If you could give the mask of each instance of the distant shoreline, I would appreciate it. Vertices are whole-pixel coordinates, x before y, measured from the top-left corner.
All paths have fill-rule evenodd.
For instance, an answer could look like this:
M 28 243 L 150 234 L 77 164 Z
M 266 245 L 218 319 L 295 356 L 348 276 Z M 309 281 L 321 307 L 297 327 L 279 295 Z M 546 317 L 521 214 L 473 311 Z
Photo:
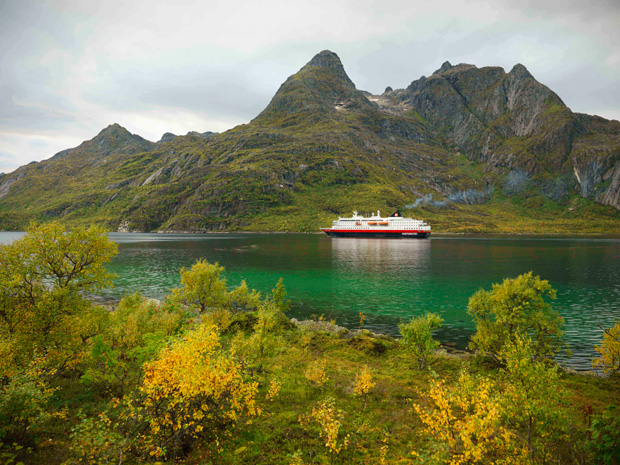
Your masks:
M 572 232 L 561 233 L 557 232 L 515 233 L 503 233 L 459 232 L 435 232 L 431 234 L 430 238 L 437 237 L 462 236 L 493 237 L 534 237 L 553 236 L 565 238 L 568 237 L 587 237 L 616 238 L 620 239 L 620 232 L 616 234 L 604 233 Z M 165 235 L 204 235 L 227 234 L 254 235 L 277 235 L 294 234 L 317 235 L 325 235 L 322 231 L 313 232 L 295 231 L 235 231 L 225 230 L 223 231 L 131 231 L 126 232 L 112 231 L 107 231 L 108 234 L 142 234 Z M 25 234 L 25 231 L 11 230 L 0 230 L 0 233 L 15 234 Z M 408 239 L 406 238 L 386 238 L 389 239 Z M 346 239 L 360 239 L 358 238 L 343 238 Z M 371 238 L 374 239 L 386 239 L 384 238 Z

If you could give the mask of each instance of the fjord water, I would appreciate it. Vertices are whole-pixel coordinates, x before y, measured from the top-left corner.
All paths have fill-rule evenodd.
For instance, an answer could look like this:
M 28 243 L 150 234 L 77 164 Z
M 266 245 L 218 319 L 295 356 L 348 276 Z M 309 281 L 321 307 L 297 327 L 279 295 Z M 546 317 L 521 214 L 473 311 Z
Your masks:
M 480 288 L 490 290 L 492 283 L 530 271 L 548 281 L 557 291 L 557 299 L 552 303 L 566 320 L 567 339 L 574 356 L 565 362 L 576 369 L 591 370 L 591 359 L 595 356 L 594 345 L 600 343 L 602 332 L 598 325 L 609 327 L 620 319 L 620 238 L 583 238 L 511 236 L 435 236 L 430 239 L 365 239 L 335 238 L 314 234 L 216 234 L 200 235 L 128 234 L 113 233 L 109 236 L 119 245 L 119 253 L 107 268 L 118 275 L 114 288 L 103 293 L 102 298 L 116 300 L 125 294 L 139 292 L 146 296 L 161 299 L 180 283 L 180 267 L 189 268 L 199 257 L 223 265 L 228 286 L 236 286 L 245 278 L 249 287 L 268 295 L 279 278 L 283 278 L 292 306 L 289 316 L 301 319 L 320 316 L 352 329 L 359 328 L 360 312 L 365 316 L 364 328 L 393 335 L 398 335 L 397 323 L 429 311 L 440 313 L 446 325 L 437 333 L 440 340 L 464 347 L 475 328 L 466 310 L 469 297 Z M 13 239 L 12 233 L 0 233 L 0 241 Z
M 293 305 L 289 316 L 303 319 L 322 316 L 348 328 L 359 328 L 360 312 L 365 316 L 365 329 L 398 335 L 397 323 L 429 311 L 438 312 L 445 319 L 445 327 L 437 333 L 442 342 L 452 342 L 463 348 L 475 327 L 466 312 L 469 297 L 480 288 L 490 290 L 492 283 L 530 271 L 548 280 L 558 293 L 554 305 L 566 321 L 567 339 L 574 356 L 566 363 L 578 369 L 590 369 L 595 345 L 601 341 L 602 333 L 598 323 L 607 328 L 620 318 L 620 238 L 436 236 L 426 240 L 406 239 L 366 239 L 334 238 L 313 234 L 217 234 L 199 235 L 115 234 L 109 236 L 119 244 L 119 255 L 112 260 L 109 270 L 118 274 L 114 289 L 105 293 L 107 298 L 118 298 L 127 293 L 140 292 L 149 297 L 162 298 L 180 282 L 179 268 L 191 266 L 199 257 L 223 265 L 228 286 L 237 286 L 243 278 L 249 286 L 267 295 L 281 276 Z

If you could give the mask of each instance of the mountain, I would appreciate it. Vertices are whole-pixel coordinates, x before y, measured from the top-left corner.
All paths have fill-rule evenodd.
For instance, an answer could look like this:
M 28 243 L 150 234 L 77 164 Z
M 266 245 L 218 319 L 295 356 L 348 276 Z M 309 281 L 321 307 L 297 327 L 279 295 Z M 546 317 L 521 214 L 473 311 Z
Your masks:
M 405 90 L 392 97 L 405 107 L 410 106 L 435 128 L 442 140 L 452 148 L 463 153 L 471 160 L 484 164 L 483 172 L 496 174 L 490 178 L 497 182 L 499 176 L 516 172 L 543 182 L 540 188 L 550 198 L 560 200 L 577 187 L 582 196 L 599 200 L 603 204 L 620 208 L 618 185 L 620 150 L 620 123 L 586 115 L 574 114 L 555 93 L 535 80 L 523 65 L 518 64 L 507 74 L 500 68 L 491 67 L 479 69 L 471 65 L 453 66 L 448 61 L 430 77 L 416 80 Z
M 100 223 L 113 230 L 147 231 L 272 230 L 311 231 L 352 209 L 363 211 L 415 208 L 441 230 L 498 232 L 570 230 L 597 232 L 616 231 L 620 221 L 620 122 L 573 113 L 556 94 L 540 83 L 520 63 L 507 73 L 502 68 L 445 63 L 431 76 L 413 81 L 405 90 L 388 88 L 380 96 L 357 90 L 336 54 L 324 50 L 283 83 L 267 107 L 252 121 L 220 134 L 191 132 L 182 137 L 167 133 L 155 144 L 112 124 L 91 140 L 44 161 L 27 165 L 0 178 L 0 228 L 21 229 L 28 221 L 58 218 L 75 223 Z M 552 221 L 555 226 L 549 230 L 542 223 Z

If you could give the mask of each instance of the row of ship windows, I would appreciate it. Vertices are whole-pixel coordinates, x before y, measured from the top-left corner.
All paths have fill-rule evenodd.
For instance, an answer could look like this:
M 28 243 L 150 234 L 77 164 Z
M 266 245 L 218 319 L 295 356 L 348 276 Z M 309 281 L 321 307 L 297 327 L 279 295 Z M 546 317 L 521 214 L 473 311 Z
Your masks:
M 348 227 L 345 229 L 369 229 L 364 227 L 358 226 L 354 226 L 352 227 Z M 409 228 L 407 229 L 411 229 L 413 228 Z M 377 228 L 377 229 L 381 230 L 378 228 Z M 399 230 L 401 229 L 400 227 Z
M 340 223 L 349 222 L 368 222 L 385 221 L 389 221 L 391 222 L 393 220 L 338 220 L 333 222 L 337 222 Z M 421 221 L 409 221 L 397 220 L 398 224 L 412 224 L 421 223 Z
M 421 226 L 424 224 L 420 223 L 398 223 L 397 227 L 410 226 Z M 334 224 L 340 224 L 340 222 L 334 222 Z M 351 225 L 345 225 L 348 226 L 353 226 Z M 374 225 L 369 225 L 372 226 L 376 226 Z M 381 226 L 385 226 L 387 225 L 383 225 Z M 358 224 L 357 226 L 359 226 Z
M 395 221 L 402 222 L 405 220 L 399 219 L 391 219 L 387 220 L 381 219 L 375 219 L 361 220 L 341 219 L 336 221 L 343 222 L 351 222 L 370 221 Z

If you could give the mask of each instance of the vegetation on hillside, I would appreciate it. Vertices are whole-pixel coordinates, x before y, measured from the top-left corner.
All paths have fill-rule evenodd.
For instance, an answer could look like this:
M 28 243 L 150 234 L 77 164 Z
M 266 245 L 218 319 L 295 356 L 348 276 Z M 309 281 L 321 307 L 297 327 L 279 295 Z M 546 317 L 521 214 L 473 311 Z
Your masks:
M 545 333 L 558 319 L 544 296 L 554 294 L 548 283 L 528 273 L 471 297 L 470 308 L 480 320 L 474 340 L 487 352 L 496 351 L 499 363 L 481 353 L 450 354 L 440 350 L 431 333 L 442 321 L 432 313 L 401 326 L 402 340 L 380 336 L 361 329 L 350 331 L 327 321 L 293 322 L 284 316 L 290 304 L 281 280 L 267 297 L 248 289 L 244 283 L 230 290 L 218 265 L 200 261 L 182 272 L 182 284 L 163 301 L 148 300 L 139 295 L 126 296 L 115 309 L 101 309 L 83 298 L 110 280 L 103 266 L 115 250 L 101 230 L 77 228 L 71 231 L 56 223 L 32 227 L 23 239 L 0 247 L 0 361 L 0 453 L 4 463 L 92 464 L 121 463 L 253 464 L 398 463 L 476 464 L 504 463 L 619 464 L 620 421 L 614 410 L 620 407 L 617 370 L 617 326 L 609 330 L 601 343 L 599 365 L 609 376 L 580 375 L 560 368 L 548 356 L 556 350 Z M 540 316 L 542 335 L 530 322 L 534 315 Z M 562 336 L 558 327 L 553 340 Z
M 21 230 L 31 221 L 61 220 L 72 225 L 97 224 L 109 230 L 144 231 L 317 231 L 337 216 L 351 212 L 390 211 L 415 206 L 414 215 L 431 222 L 435 232 L 474 233 L 615 233 L 620 225 L 620 137 L 620 123 L 572 113 L 552 91 L 536 81 L 521 64 L 508 73 L 497 67 L 479 69 L 472 65 L 444 66 L 433 75 L 413 82 L 408 88 L 373 96 L 355 89 L 336 54 L 325 50 L 284 82 L 266 109 L 250 122 L 209 138 L 193 133 L 152 144 L 117 125 L 111 125 L 93 139 L 42 162 L 28 164 L 0 178 L 0 229 Z

